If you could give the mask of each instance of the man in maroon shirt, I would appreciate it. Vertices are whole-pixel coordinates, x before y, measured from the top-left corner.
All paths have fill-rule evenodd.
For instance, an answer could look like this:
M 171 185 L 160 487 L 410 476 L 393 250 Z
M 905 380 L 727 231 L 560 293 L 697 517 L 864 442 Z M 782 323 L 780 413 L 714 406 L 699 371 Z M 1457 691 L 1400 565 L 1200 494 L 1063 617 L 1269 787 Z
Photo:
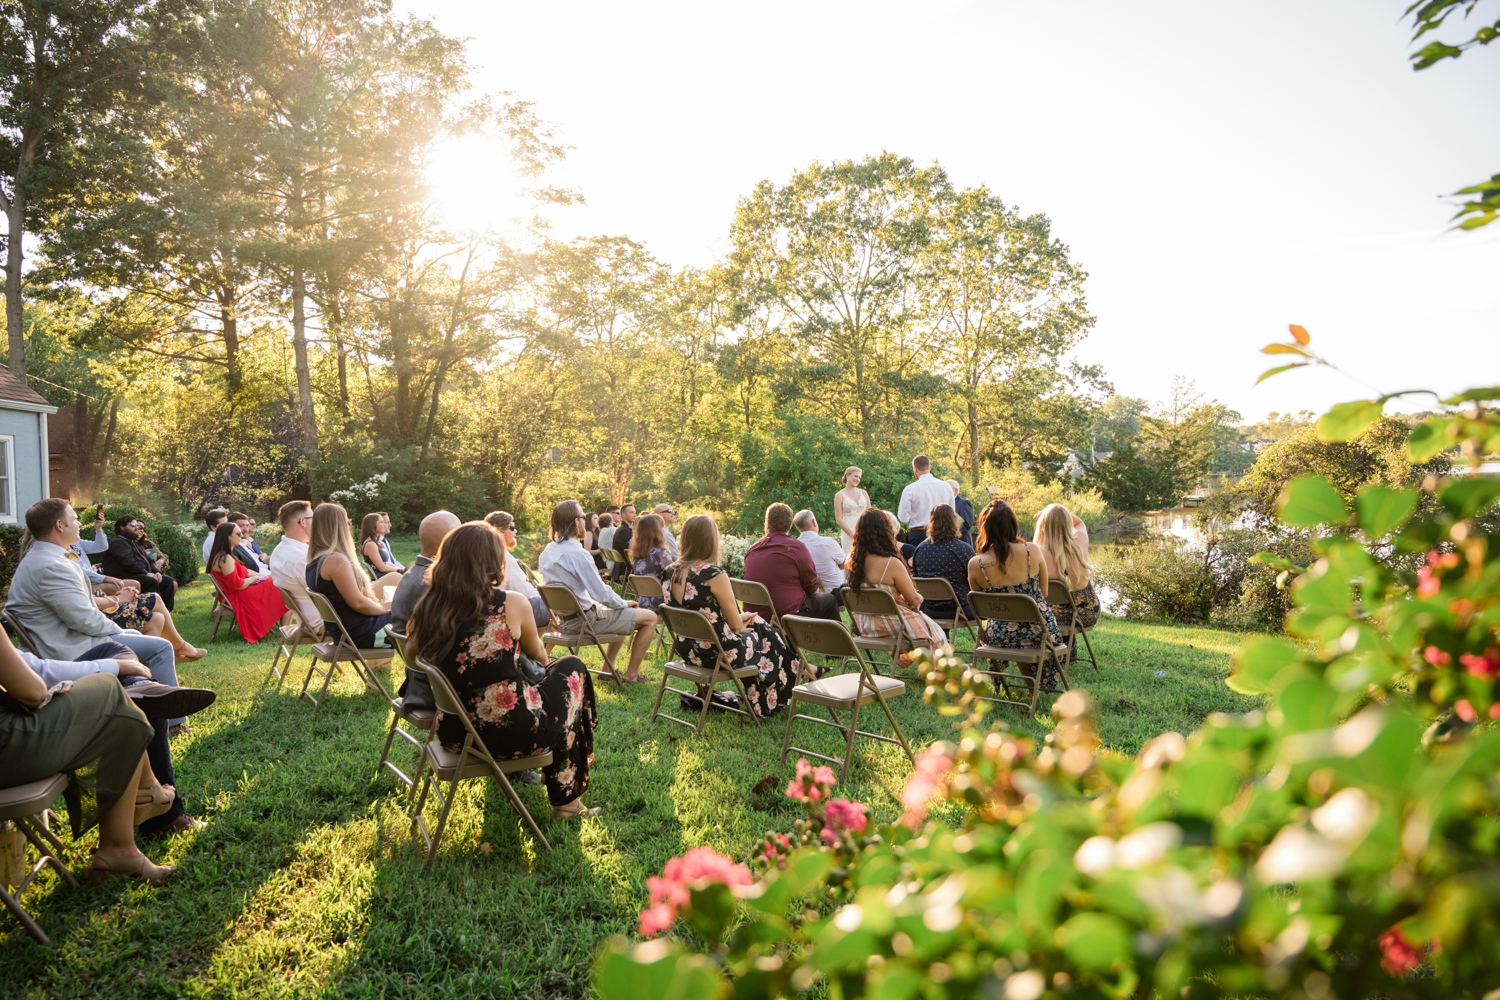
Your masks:
M 765 535 L 749 549 L 744 559 L 744 579 L 766 585 L 778 615 L 796 614 L 833 620 L 840 619 L 840 599 L 837 595 L 824 592 L 810 553 L 803 543 L 789 534 L 793 523 L 793 511 L 787 504 L 773 503 L 767 508 L 765 516 Z M 745 611 L 758 613 L 767 618 L 769 609 L 746 603 Z

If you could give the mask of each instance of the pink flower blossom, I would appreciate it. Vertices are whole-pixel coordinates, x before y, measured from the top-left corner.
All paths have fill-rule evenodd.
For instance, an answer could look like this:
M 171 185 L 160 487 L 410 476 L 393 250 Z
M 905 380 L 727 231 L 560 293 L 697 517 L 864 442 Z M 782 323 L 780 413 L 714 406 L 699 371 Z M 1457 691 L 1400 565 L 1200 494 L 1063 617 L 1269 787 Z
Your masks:
M 640 933 L 644 936 L 651 936 L 671 927 L 677 917 L 691 903 L 691 890 L 715 883 L 731 886 L 751 885 L 752 877 L 747 867 L 704 847 L 698 847 L 668 861 L 661 876 L 646 879 L 651 904 L 640 915 Z
M 759 857 L 773 864 L 779 863 L 783 856 L 791 851 L 790 836 L 780 833 L 770 833 L 760 846 Z
M 1410 941 L 1406 938 L 1401 928 L 1397 926 L 1392 928 L 1379 937 L 1378 944 L 1382 952 L 1381 965 L 1390 975 L 1400 977 L 1407 975 L 1421 963 L 1425 955 L 1426 948 Z
M 953 759 L 941 749 L 932 746 L 918 758 L 915 769 L 904 787 L 901 798 L 905 811 L 899 821 L 914 831 L 926 818 L 929 804 L 934 797 L 941 792 L 954 765 Z
M 837 782 L 832 770 L 826 766 L 812 767 L 805 758 L 799 758 L 796 764 L 795 777 L 787 787 L 786 794 L 788 798 L 815 803 L 826 800 Z
M 1472 705 L 1467 699 L 1459 699 L 1454 704 L 1455 713 L 1465 722 L 1472 723 L 1477 719 L 1477 714 Z
M 1428 663 L 1434 666 L 1442 666 L 1451 662 L 1451 656 L 1447 653 L 1435 646 L 1430 645 L 1425 648 L 1423 655 L 1423 659 Z
M 863 833 L 868 827 L 868 808 L 866 804 L 851 801 L 844 798 L 837 798 L 830 801 L 825 808 L 825 819 L 828 825 L 838 831 L 848 830 L 857 833 Z
M 1500 676 L 1500 647 L 1491 647 L 1482 654 L 1463 653 L 1460 657 L 1460 661 L 1472 676 L 1483 678 Z
M 644 937 L 651 937 L 671 928 L 676 919 L 676 911 L 670 906 L 665 903 L 656 903 L 641 912 L 639 918 L 639 933 Z
M 1419 598 L 1425 599 L 1433 596 L 1439 592 L 1442 583 L 1432 575 L 1432 568 L 1423 566 L 1418 572 L 1418 579 L 1417 594 Z

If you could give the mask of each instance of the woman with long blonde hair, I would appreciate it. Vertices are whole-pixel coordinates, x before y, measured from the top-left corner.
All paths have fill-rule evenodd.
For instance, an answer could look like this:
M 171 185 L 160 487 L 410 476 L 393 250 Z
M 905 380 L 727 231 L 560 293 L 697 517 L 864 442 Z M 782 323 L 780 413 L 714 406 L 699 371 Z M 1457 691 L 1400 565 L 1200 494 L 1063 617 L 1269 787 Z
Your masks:
M 329 601 L 352 640 L 361 648 L 372 648 L 380 631 L 390 621 L 390 601 L 376 601 L 369 594 L 370 581 L 356 554 L 347 511 L 339 504 L 322 503 L 314 510 L 310 532 L 306 573 L 306 585 L 309 591 L 323 594 Z
M 1078 610 L 1077 628 L 1090 628 L 1097 622 L 1100 612 L 1100 603 L 1090 580 L 1091 567 L 1087 555 L 1088 536 L 1085 524 L 1061 504 L 1050 504 L 1037 516 L 1034 542 L 1042 551 L 1048 578 L 1062 580 L 1072 596 L 1074 606 L 1054 604 L 1050 605 L 1060 627 L 1066 630 L 1073 622 L 1073 606 Z
M 713 625 L 730 666 L 755 665 L 759 675 L 745 679 L 745 688 L 751 704 L 747 708 L 759 717 L 768 716 L 786 704 L 799 676 L 800 664 L 786 639 L 773 627 L 753 614 L 742 614 L 735 599 L 728 574 L 720 567 L 720 538 L 716 522 L 706 515 L 694 515 L 685 522 L 679 542 L 679 557 L 671 566 L 670 585 L 666 601 L 669 605 L 702 612 Z M 714 669 L 717 654 L 712 645 L 681 637 L 674 642 L 674 651 L 686 662 L 704 669 Z

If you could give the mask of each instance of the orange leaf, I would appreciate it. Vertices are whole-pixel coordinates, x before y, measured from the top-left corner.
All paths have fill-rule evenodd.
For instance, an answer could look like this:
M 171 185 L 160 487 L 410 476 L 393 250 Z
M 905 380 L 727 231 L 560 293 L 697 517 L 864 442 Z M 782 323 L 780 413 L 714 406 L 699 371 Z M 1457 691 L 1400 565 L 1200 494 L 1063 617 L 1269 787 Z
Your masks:
M 1296 324 L 1290 324 L 1289 327 L 1291 335 L 1298 344 L 1307 345 L 1310 341 L 1310 335 L 1304 327 Z

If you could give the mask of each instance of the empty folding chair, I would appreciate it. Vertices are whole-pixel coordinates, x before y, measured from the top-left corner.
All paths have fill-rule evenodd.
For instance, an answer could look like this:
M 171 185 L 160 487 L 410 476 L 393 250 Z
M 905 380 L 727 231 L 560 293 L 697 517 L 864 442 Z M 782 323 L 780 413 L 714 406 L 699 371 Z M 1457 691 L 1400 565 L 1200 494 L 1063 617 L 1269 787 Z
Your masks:
M 969 597 L 972 610 L 979 621 L 1011 622 L 1039 627 L 1044 637 L 1042 647 L 1003 647 L 982 643 L 974 649 L 975 669 L 997 681 L 997 693 L 1004 695 L 990 700 L 1026 708 L 1031 714 L 1035 714 L 1041 691 L 1041 677 L 1047 664 L 1055 667 L 1063 691 L 1068 689 L 1065 669 L 1066 647 L 1055 647 L 1047 640 L 1043 615 L 1034 599 L 1025 595 L 971 591 Z M 979 665 L 980 659 L 1032 665 L 1033 672 L 982 669 Z M 1029 698 L 1023 702 L 1012 695 L 1018 686 L 1024 692 L 1029 690 Z
M 383 769 L 388 769 L 407 786 L 409 800 L 422 776 L 426 758 L 423 752 L 423 740 L 401 726 L 402 721 L 418 732 L 431 732 L 435 724 L 435 710 L 406 706 L 404 696 L 397 696 L 390 699 L 392 716 L 377 772 L 377 779 Z M 409 775 L 390 759 L 390 753 L 393 742 L 397 734 L 418 752 L 418 766 L 415 774 Z M 385 632 L 394 647 L 402 665 L 408 665 L 405 648 L 406 634 L 387 624 Z
M 309 591 L 309 597 L 323 619 L 325 640 L 311 646 L 313 654 L 300 696 L 313 699 L 315 715 L 319 711 L 332 678 L 340 662 L 354 663 L 356 672 L 365 685 L 380 694 L 388 703 L 391 699 L 388 692 L 375 673 L 372 661 L 389 666 L 395 653 L 393 649 L 371 648 L 362 650 L 354 643 L 325 595 Z M 324 679 L 316 698 L 309 693 L 308 689 L 315 673 Z
M 891 638 L 858 632 L 852 636 L 855 645 L 867 654 L 885 653 L 892 677 L 899 664 L 900 655 L 920 647 L 930 647 L 932 643 L 924 638 L 915 642 L 905 633 L 900 609 L 895 598 L 890 592 L 873 587 L 866 587 L 857 593 L 847 586 L 840 590 L 845 606 L 852 616 L 858 614 L 884 618 L 890 620 L 890 630 L 896 634 Z M 880 661 L 872 661 L 873 665 L 878 666 Z
M 424 762 L 418 773 L 421 778 L 421 791 L 414 809 L 413 829 L 420 833 L 427 847 L 426 867 L 432 866 L 459 785 L 462 781 L 489 776 L 499 785 L 513 807 L 545 849 L 551 851 L 551 846 L 517 794 L 506 775 L 522 770 L 544 768 L 553 762 L 551 750 L 530 757 L 497 761 L 487 749 L 446 676 L 431 663 L 420 657 L 416 663 L 428 676 L 438 710 L 461 720 L 467 735 L 459 753 L 444 749 L 433 726 L 423 746 Z M 441 804 L 436 828 L 429 834 L 422 812 L 430 790 Z M 450 783 L 446 794 L 442 791 L 441 782 Z M 430 769 L 423 775 L 423 767 L 430 765 Z
M 940 577 L 915 577 L 912 582 L 923 600 L 925 609 L 927 602 L 950 602 L 954 604 L 955 610 L 953 616 L 943 617 L 929 616 L 950 634 L 959 629 L 967 629 L 975 646 L 979 644 L 974 620 L 964 613 L 963 607 L 950 580 Z
M 218 581 L 211 572 L 207 574 L 214 591 L 213 604 L 211 610 L 211 618 L 213 625 L 210 638 L 211 643 L 215 641 L 222 619 L 227 618 L 233 620 L 235 616 L 232 608 Z
M 62 794 L 67 785 L 67 775 L 61 774 L 18 786 L 0 789 L 0 822 L 12 820 L 41 856 L 11 893 L 0 881 L 0 899 L 34 939 L 42 945 L 50 945 L 50 941 L 40 927 L 21 905 L 21 897 L 44 867 L 50 865 L 70 885 L 77 885 L 76 879 L 58 858 L 62 851 L 62 845 L 41 820 L 41 816 Z
M 853 636 L 841 622 L 800 616 L 787 616 L 783 621 L 793 647 L 804 660 L 811 653 L 858 663 L 859 671 L 841 673 L 798 685 L 793 689 L 781 759 L 783 765 L 790 751 L 841 765 L 840 781 L 846 780 L 855 736 L 864 736 L 901 746 L 914 763 L 912 751 L 885 699 L 905 694 L 907 688 L 901 680 L 872 672 Z M 845 753 L 842 761 L 790 744 L 793 723 L 799 719 L 838 729 L 845 737 Z M 860 708 L 876 702 L 880 704 L 895 732 L 895 738 L 857 729 Z M 833 722 L 798 712 L 798 704 L 822 706 L 832 718 Z M 849 724 L 841 723 L 837 712 L 850 712 Z
M 1093 626 L 1084 628 L 1077 626 L 1078 610 L 1071 592 L 1062 580 L 1048 580 L 1047 598 L 1049 603 L 1056 606 L 1064 606 L 1071 609 L 1071 625 L 1064 627 L 1059 623 L 1061 633 L 1068 641 L 1068 659 L 1070 663 L 1079 662 L 1080 658 L 1077 653 L 1077 640 L 1080 635 L 1088 652 L 1086 661 L 1092 664 L 1096 670 L 1100 669 L 1088 635 Z
M 278 647 L 270 670 L 276 676 L 278 688 L 285 676 L 279 665 L 285 656 L 285 671 L 290 674 L 293 659 L 303 645 L 311 646 L 323 640 L 323 629 L 321 621 L 309 623 L 301 621 L 301 614 L 295 596 L 284 588 L 277 588 L 294 619 L 292 624 L 277 626 Z
M 745 678 L 759 675 L 759 668 L 750 664 L 729 668 L 716 630 L 701 611 L 663 605 L 660 610 L 671 632 L 679 639 L 691 639 L 711 647 L 715 656 L 713 669 L 695 666 L 681 660 L 670 660 L 663 665 L 663 677 L 653 709 L 652 722 L 661 717 L 688 726 L 697 734 L 702 732 L 714 690 L 719 683 L 732 683 L 743 706 L 750 706 L 750 701 L 743 682 Z M 660 709 L 666 691 L 701 699 L 702 705 L 696 724 L 670 715 Z M 677 689 L 668 684 L 668 677 L 683 679 L 695 685 L 695 690 Z M 721 709 L 748 717 L 754 724 L 759 721 L 751 711 L 720 704 Z
M 565 586 L 542 584 L 537 589 L 544 602 L 555 617 L 560 620 L 570 617 L 577 618 L 582 625 L 577 635 L 559 631 L 545 633 L 541 638 L 547 646 L 565 646 L 576 656 L 582 647 L 597 647 L 607 668 L 601 671 L 590 668 L 590 673 L 613 680 L 617 688 L 623 688 L 623 683 L 607 648 L 609 644 L 629 640 L 635 631 L 622 634 L 602 634 L 595 632 L 592 621 L 588 615 L 583 613 L 575 594 Z

